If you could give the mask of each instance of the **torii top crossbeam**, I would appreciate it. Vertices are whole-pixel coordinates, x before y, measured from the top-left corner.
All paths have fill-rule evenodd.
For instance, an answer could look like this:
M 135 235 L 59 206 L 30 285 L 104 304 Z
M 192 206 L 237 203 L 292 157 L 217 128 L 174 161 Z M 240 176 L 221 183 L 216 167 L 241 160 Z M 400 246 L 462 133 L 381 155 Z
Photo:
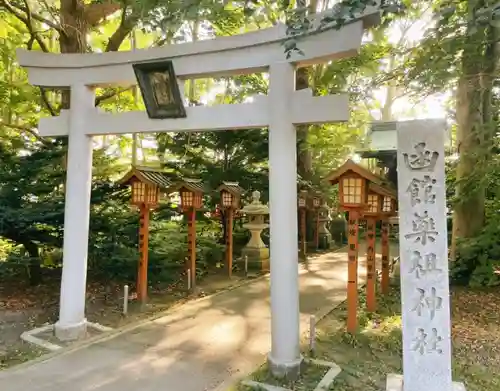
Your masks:
M 28 69 L 30 84 L 48 87 L 67 87 L 79 83 L 89 86 L 136 85 L 136 78 L 131 65 L 135 63 L 168 59 L 172 61 L 178 77 L 182 79 L 223 76 L 267 71 L 269 64 L 285 60 L 283 43 L 287 38 L 285 25 L 280 24 L 276 26 L 249 33 L 213 39 L 139 50 L 115 52 L 79 54 L 54 54 L 17 49 L 17 54 L 20 65 Z M 304 54 L 294 54 L 287 60 L 300 66 L 315 64 L 353 55 L 359 48 L 364 28 L 370 27 L 379 21 L 379 8 L 368 7 L 363 13 L 339 30 L 332 29 L 315 32 L 301 38 L 300 48 Z M 318 14 L 312 25 L 318 27 L 325 14 Z
M 82 85 L 91 87 L 117 85 L 133 85 L 138 84 L 131 64 L 150 61 L 171 60 L 179 79 L 249 73 L 268 70 L 272 63 L 287 62 L 297 67 L 355 55 L 359 49 L 364 29 L 376 23 L 379 18 L 379 9 L 370 6 L 359 17 L 352 20 L 339 30 L 325 29 L 303 36 L 299 43 L 302 54 L 294 53 L 286 60 L 283 44 L 287 38 L 285 24 L 246 34 L 142 50 L 88 54 L 54 54 L 22 50 L 17 51 L 20 65 L 27 68 L 30 84 L 48 87 L 67 87 Z M 92 106 L 84 108 L 87 125 L 85 131 L 87 135 L 126 134 L 135 132 L 190 131 L 255 128 L 268 126 L 270 103 L 267 96 L 259 96 L 253 103 L 224 105 L 208 107 L 186 107 L 187 118 L 160 121 L 148 118 L 144 111 L 134 111 L 122 113 L 103 113 Z M 310 89 L 291 93 L 290 109 L 291 121 L 295 124 L 339 122 L 348 120 L 348 97 L 344 95 L 313 97 Z M 42 136 L 63 136 L 69 134 L 69 112 L 63 110 L 59 117 L 41 118 L 38 130 Z M 312 26 L 318 26 L 325 14 L 318 14 Z

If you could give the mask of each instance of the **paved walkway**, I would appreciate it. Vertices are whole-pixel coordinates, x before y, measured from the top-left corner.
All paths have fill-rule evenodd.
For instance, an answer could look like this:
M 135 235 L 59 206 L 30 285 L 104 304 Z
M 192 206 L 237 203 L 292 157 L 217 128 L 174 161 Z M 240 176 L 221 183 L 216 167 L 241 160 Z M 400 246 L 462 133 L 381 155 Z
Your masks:
M 251 372 L 264 361 L 270 347 L 269 279 L 262 279 L 252 283 L 198 302 L 187 303 L 168 315 L 117 336 L 18 370 L 0 372 L 0 390 L 11 391 L 159 391 L 224 391 L 239 378 Z M 300 277 L 300 287 L 301 331 L 307 331 L 309 314 L 323 314 L 345 299 L 346 285 L 346 253 L 339 252 L 324 255 L 311 262 L 310 272 L 302 271 Z M 360 275 L 364 275 L 364 257 L 360 257 Z

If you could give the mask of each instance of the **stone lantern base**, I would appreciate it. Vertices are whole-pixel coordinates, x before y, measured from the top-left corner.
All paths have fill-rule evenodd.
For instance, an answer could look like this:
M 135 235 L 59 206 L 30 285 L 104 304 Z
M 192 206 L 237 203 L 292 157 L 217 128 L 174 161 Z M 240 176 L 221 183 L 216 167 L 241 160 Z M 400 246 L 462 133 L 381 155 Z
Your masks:
M 248 258 L 248 270 L 261 271 L 265 272 L 269 271 L 270 265 L 270 255 L 269 248 L 265 247 L 256 248 L 254 247 L 246 247 L 242 249 L 242 259 L 243 261 L 246 255 Z
M 331 233 L 327 231 L 328 232 L 319 232 L 319 248 L 322 249 L 328 250 L 329 249 L 332 247 L 332 237 Z

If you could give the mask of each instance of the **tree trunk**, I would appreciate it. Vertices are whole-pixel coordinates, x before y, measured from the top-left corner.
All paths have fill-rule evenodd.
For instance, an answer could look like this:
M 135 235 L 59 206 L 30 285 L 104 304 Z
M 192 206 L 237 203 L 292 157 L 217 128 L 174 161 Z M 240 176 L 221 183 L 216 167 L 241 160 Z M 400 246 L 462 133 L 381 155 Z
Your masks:
M 304 181 L 310 181 L 312 176 L 312 153 L 309 149 L 307 143 L 309 125 L 301 125 L 296 127 L 297 137 L 297 148 L 298 174 Z M 297 70 L 296 77 L 296 90 L 300 90 L 309 88 L 309 74 L 307 68 L 301 68 Z
M 298 174 L 304 181 L 311 181 L 313 171 L 312 152 L 308 147 L 307 142 L 309 126 L 307 125 L 296 126 L 297 136 L 297 150 L 298 170 Z M 300 90 L 309 88 L 309 75 L 308 68 L 303 68 L 297 69 L 296 76 L 296 90 Z M 315 14 L 318 6 L 318 0 L 310 0 L 308 6 L 308 15 L 310 16 Z M 304 6 L 306 1 L 297 2 L 297 6 Z
M 456 202 L 454 206 L 453 229 L 451 252 L 451 258 L 455 260 L 457 239 L 474 237 L 480 233 L 485 223 L 485 194 L 486 190 L 484 179 L 491 150 L 494 131 L 492 120 L 492 100 L 493 76 L 497 59 L 495 44 L 496 29 L 490 26 L 473 33 L 472 29 L 467 36 L 467 46 L 472 49 L 463 52 L 462 65 L 462 75 L 459 81 L 457 92 L 457 145 L 459 157 L 456 172 Z M 483 3 L 476 2 L 474 10 Z

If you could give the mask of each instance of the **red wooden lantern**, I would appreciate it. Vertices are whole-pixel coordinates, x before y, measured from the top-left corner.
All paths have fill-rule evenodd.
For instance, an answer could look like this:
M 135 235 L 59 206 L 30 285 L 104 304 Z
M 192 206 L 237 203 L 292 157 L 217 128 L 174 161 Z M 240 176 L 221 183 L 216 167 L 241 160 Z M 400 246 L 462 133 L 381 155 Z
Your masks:
M 321 193 L 317 191 L 314 195 L 312 200 L 313 208 L 315 212 L 315 235 L 314 237 L 316 250 L 320 249 L 319 248 L 319 236 L 320 222 L 320 210 L 322 199 Z
M 197 209 L 201 208 L 202 204 L 202 192 L 200 191 L 193 190 L 187 187 L 181 187 L 179 190 L 181 202 L 181 206 L 183 210 L 188 210 L 192 208 Z
M 220 193 L 222 207 L 225 211 L 226 223 L 226 267 L 229 277 L 232 277 L 233 253 L 233 223 L 235 211 L 240 208 L 240 199 L 244 190 L 241 188 L 237 182 L 223 182 L 223 184 L 217 189 Z
M 298 195 L 298 200 L 299 218 L 300 226 L 301 248 L 302 255 L 306 261 L 307 259 L 307 220 L 306 222 L 307 216 L 307 204 L 308 194 L 307 190 L 301 190 Z
M 380 211 L 378 217 L 381 221 L 381 240 L 382 244 L 381 248 L 382 260 L 381 287 L 382 293 L 387 294 L 389 290 L 390 266 L 389 257 L 390 253 L 389 242 L 389 229 L 388 218 L 396 214 L 396 208 L 397 196 L 395 190 L 386 186 L 375 184 L 370 184 L 370 189 L 379 194 L 380 200 Z
M 148 274 L 148 254 L 150 209 L 155 207 L 159 204 L 160 196 L 160 190 L 164 190 L 170 186 L 170 181 L 167 173 L 157 169 L 133 167 L 118 183 L 121 184 L 127 184 L 131 186 L 131 203 L 139 208 L 140 212 L 139 243 L 139 254 L 140 252 L 137 282 L 137 298 L 143 302 L 147 301 Z
M 183 178 L 172 185 L 168 190 L 169 193 L 179 192 L 181 202 L 181 208 L 187 214 L 188 232 L 188 239 L 189 257 L 187 258 L 185 267 L 188 274 L 191 286 L 188 288 L 194 288 L 196 284 L 196 210 L 202 208 L 203 195 L 205 187 L 201 180 L 193 179 Z
M 397 201 L 395 197 L 389 196 L 388 197 L 387 195 L 383 197 L 382 206 L 382 214 L 386 216 L 392 216 L 396 214 L 396 205 Z
M 381 178 L 371 172 L 366 168 L 357 164 L 351 160 L 349 160 L 329 175 L 324 179 L 333 185 L 339 183 L 339 203 L 342 210 L 349 212 L 348 243 L 349 247 L 348 254 L 348 280 L 347 305 L 348 309 L 347 330 L 352 333 L 356 332 L 357 324 L 358 282 L 358 243 L 359 219 L 364 215 L 371 215 L 369 230 L 372 240 L 375 241 L 375 222 L 381 207 L 380 193 L 370 188 L 371 184 L 378 184 L 382 182 Z M 368 256 L 369 260 L 369 276 L 371 279 L 368 284 L 373 291 L 373 295 L 370 293 L 374 298 L 374 243 L 372 243 L 372 257 Z M 369 307 L 374 308 L 371 302 Z
M 367 198 L 367 203 L 366 208 L 364 214 L 365 216 L 369 216 L 378 217 L 380 214 L 382 209 L 381 209 L 383 197 L 378 194 L 373 192 L 369 192 Z
M 221 200 L 221 204 L 224 209 L 235 209 L 233 210 L 239 209 L 241 196 L 243 194 L 244 190 L 239 186 L 238 182 L 223 182 L 221 186 L 216 190 L 220 192 Z

